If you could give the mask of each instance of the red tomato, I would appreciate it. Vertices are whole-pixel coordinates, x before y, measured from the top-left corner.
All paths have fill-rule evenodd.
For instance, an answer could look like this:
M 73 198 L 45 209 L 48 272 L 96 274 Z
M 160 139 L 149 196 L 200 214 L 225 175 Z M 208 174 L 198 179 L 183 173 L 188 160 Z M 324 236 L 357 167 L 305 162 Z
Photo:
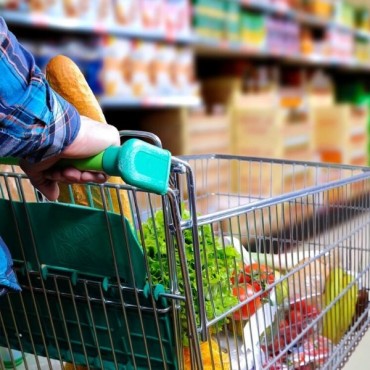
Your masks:
M 235 320 L 246 320 L 250 318 L 257 310 L 261 305 L 261 301 L 259 297 L 256 297 L 248 303 L 243 306 L 239 311 L 234 312 L 233 316 Z M 233 288 L 233 295 L 237 297 L 241 303 L 242 302 L 255 295 L 255 292 L 252 285 L 248 284 L 243 285 L 239 286 Z
M 298 310 L 291 310 L 289 313 L 289 321 L 292 326 L 293 327 L 300 333 L 302 330 L 304 323 L 305 319 L 303 314 Z
M 274 274 L 272 269 L 265 265 L 256 263 L 251 263 L 253 264 L 241 266 L 238 272 L 234 272 L 234 273 L 230 280 L 231 280 L 232 285 L 237 284 L 243 284 L 247 283 L 252 285 L 255 292 L 263 291 L 263 294 L 261 294 L 261 298 L 267 297 L 269 293 L 268 289 L 268 285 L 272 284 L 275 280 Z
M 292 304 L 291 305 L 291 309 L 301 312 L 303 315 L 309 317 L 307 318 L 312 318 L 316 317 L 319 313 L 319 311 L 317 307 L 314 303 L 310 303 L 307 299 L 302 299 L 298 301 L 297 301 Z
M 272 284 L 275 280 L 274 274 L 272 269 L 267 266 L 263 264 L 253 263 L 249 265 L 245 265 L 244 269 L 244 273 L 239 274 L 239 283 L 244 282 L 251 283 L 255 282 L 259 282 L 263 290 L 267 284 Z

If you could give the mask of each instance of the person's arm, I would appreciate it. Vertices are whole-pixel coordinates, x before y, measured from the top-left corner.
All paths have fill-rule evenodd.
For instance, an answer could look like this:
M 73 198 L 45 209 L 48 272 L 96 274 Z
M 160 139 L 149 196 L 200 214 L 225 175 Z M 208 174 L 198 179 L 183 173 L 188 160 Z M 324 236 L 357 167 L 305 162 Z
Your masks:
M 75 139 L 80 127 L 80 118 L 75 108 L 52 90 L 48 84 L 44 75 L 36 65 L 33 56 L 26 50 L 22 46 L 8 29 L 4 20 L 0 17 L 0 146 L 0 155 L 24 158 L 31 162 L 37 162 L 43 159 L 57 155 Z
M 60 158 L 80 158 L 96 154 L 111 145 L 119 145 L 119 133 L 113 126 L 100 124 L 85 117 L 80 116 L 74 107 L 57 94 L 48 84 L 44 75 L 36 65 L 33 56 L 26 50 L 22 46 L 8 29 L 4 20 L 0 16 L 0 156 L 10 156 L 23 158 L 21 165 L 35 187 L 51 200 L 56 199 L 59 193 L 57 182 L 78 183 L 90 181 L 103 182 L 107 179 L 104 174 L 98 173 L 83 172 L 70 168 L 59 170 L 53 167 Z

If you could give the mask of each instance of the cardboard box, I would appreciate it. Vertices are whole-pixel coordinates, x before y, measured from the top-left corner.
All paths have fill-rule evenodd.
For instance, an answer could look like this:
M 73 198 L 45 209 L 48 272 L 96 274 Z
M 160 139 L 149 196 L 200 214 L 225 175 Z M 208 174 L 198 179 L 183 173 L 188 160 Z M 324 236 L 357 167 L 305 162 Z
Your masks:
M 324 162 L 363 165 L 367 165 L 367 124 L 369 111 L 367 106 L 358 107 L 348 104 L 338 104 L 331 107 L 317 107 L 313 109 L 314 123 L 314 148 L 320 154 L 320 159 Z

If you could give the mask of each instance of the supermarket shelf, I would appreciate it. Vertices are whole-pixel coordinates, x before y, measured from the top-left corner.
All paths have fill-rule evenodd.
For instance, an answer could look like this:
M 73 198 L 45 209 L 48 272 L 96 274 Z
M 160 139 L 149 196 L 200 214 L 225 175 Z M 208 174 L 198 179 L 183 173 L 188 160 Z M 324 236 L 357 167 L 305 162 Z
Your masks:
M 135 108 L 142 107 L 142 108 L 169 107 L 196 107 L 201 105 L 201 99 L 196 96 L 173 96 L 157 97 L 135 98 L 109 97 L 103 97 L 105 96 L 99 98 L 99 103 L 103 109 Z
M 348 32 L 352 34 L 357 37 L 370 40 L 370 32 L 362 30 L 354 29 L 348 26 L 339 23 L 333 20 L 329 20 L 307 13 L 300 11 L 293 10 L 286 6 L 270 4 L 265 4 L 262 2 L 258 2 L 258 0 L 238 0 L 243 7 L 261 11 L 270 14 L 284 16 L 296 21 L 301 24 L 314 27 L 327 28 L 331 27 L 340 29 Z
M 200 56 L 230 57 L 231 56 L 248 56 L 258 58 L 265 58 L 271 56 L 268 52 L 254 47 L 249 47 L 244 44 L 234 42 L 222 41 L 213 40 L 200 37 L 196 37 L 194 44 L 194 49 L 197 55 Z
M 5 19 L 8 24 L 12 24 L 20 26 L 33 27 L 42 29 L 43 28 L 65 31 L 84 33 L 93 33 L 99 35 L 113 35 L 131 38 L 146 39 L 156 41 L 161 41 L 179 43 L 190 43 L 194 40 L 191 35 L 185 36 L 178 36 L 167 34 L 164 32 L 147 31 L 114 25 L 108 25 L 102 22 L 96 22 L 92 24 L 91 22 L 75 18 L 56 17 L 41 13 L 26 13 L 18 11 L 0 10 L 0 15 Z
M 219 41 L 204 39 L 198 37 L 194 44 L 195 53 L 199 56 L 230 57 L 245 56 L 253 58 L 274 58 L 286 63 L 327 67 L 336 68 L 345 70 L 370 71 L 370 64 L 362 63 L 355 60 L 342 60 L 335 58 L 327 58 L 317 55 L 308 56 L 296 55 L 288 55 L 283 53 L 275 53 L 247 46 L 244 44 L 232 43 L 225 41 Z
M 106 34 L 132 38 L 146 39 L 156 41 L 174 42 L 192 44 L 197 55 L 202 56 L 226 57 L 235 56 L 246 56 L 256 58 L 276 58 L 284 62 L 317 66 L 342 68 L 348 70 L 370 71 L 370 64 L 364 64 L 353 61 L 346 61 L 330 59 L 326 59 L 319 56 L 312 56 L 288 55 L 273 53 L 265 50 L 261 50 L 244 44 L 224 41 L 218 41 L 203 39 L 193 34 L 186 37 L 175 37 L 158 32 L 150 32 L 132 29 L 101 23 L 92 24 L 79 19 L 51 16 L 46 14 L 38 13 L 26 13 L 18 11 L 0 10 L 0 13 L 8 23 L 23 26 L 41 28 L 47 28 L 56 30 L 85 33 Z M 334 25 L 334 23 L 302 12 L 297 12 L 285 7 L 269 5 L 244 0 L 240 0 L 242 5 L 272 13 L 285 14 L 302 23 L 306 23 L 312 25 L 319 25 L 323 27 L 330 25 Z M 345 28 L 357 35 L 370 40 L 370 33 L 358 30 L 352 30 L 343 26 L 339 26 Z M 135 105 L 147 105 L 141 103 L 132 103 Z M 162 103 L 155 103 L 156 107 L 162 105 Z

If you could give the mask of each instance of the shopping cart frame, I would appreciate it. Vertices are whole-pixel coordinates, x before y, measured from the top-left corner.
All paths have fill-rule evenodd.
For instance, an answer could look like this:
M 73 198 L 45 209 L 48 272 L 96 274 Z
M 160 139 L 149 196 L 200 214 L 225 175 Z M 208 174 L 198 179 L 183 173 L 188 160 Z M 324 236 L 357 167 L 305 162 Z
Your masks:
M 200 348 L 200 342 L 209 340 L 210 335 L 209 331 L 213 326 L 242 308 L 246 304 L 241 302 L 213 318 L 207 318 L 206 310 L 204 304 L 204 292 L 202 280 L 201 257 L 199 251 L 200 242 L 198 230 L 204 226 L 216 224 L 243 216 L 249 213 L 258 212 L 270 207 L 274 207 L 281 204 L 293 202 L 297 199 L 302 199 L 309 196 L 313 198 L 337 188 L 347 187 L 357 183 L 365 182 L 370 179 L 370 172 L 368 167 L 359 167 L 298 161 L 274 160 L 259 158 L 228 155 L 211 155 L 187 156 L 172 159 L 171 170 L 171 186 L 167 194 L 161 197 L 161 207 L 164 211 L 164 221 L 167 226 L 166 231 L 166 237 L 168 241 L 175 239 L 176 248 L 181 262 L 181 275 L 185 280 L 183 296 L 178 293 L 177 278 L 175 268 L 176 261 L 173 254 L 169 255 L 169 266 L 172 266 L 171 275 L 174 284 L 172 293 L 161 291 L 157 298 L 170 298 L 174 306 L 179 309 L 179 302 L 184 302 L 187 311 L 189 343 L 192 349 L 192 364 L 197 368 L 202 369 L 202 356 Z M 315 183 L 300 189 L 294 189 L 280 195 L 272 194 L 264 198 L 256 199 L 252 202 L 245 204 L 231 206 L 221 210 L 207 212 L 203 215 L 198 214 L 197 193 L 197 185 L 194 176 L 195 170 L 190 162 L 197 161 L 221 161 L 248 162 L 261 164 L 282 166 L 283 170 L 287 166 L 309 167 L 318 169 L 327 168 L 334 171 L 354 171 L 355 173 L 339 179 L 322 183 Z M 184 230 L 191 230 L 194 247 L 194 254 L 196 278 L 196 293 L 199 304 L 199 316 L 197 321 L 195 317 L 193 298 L 187 262 L 187 257 L 184 244 Z M 21 174 L 9 173 L 1 175 L 11 179 L 15 179 L 20 189 L 25 176 Z M 182 216 L 182 206 L 185 201 L 191 217 L 185 220 Z M 124 185 L 120 189 L 131 191 L 133 195 L 140 193 L 140 189 Z M 160 145 L 159 139 L 151 135 L 145 137 L 145 133 L 142 138 L 150 140 L 156 145 Z M 134 195 L 132 207 L 136 209 L 141 209 Z M 102 185 L 99 189 L 108 188 L 117 190 L 117 186 L 108 185 Z M 137 132 L 121 132 L 127 136 L 138 136 Z M 137 221 L 140 225 L 143 221 L 138 213 Z M 270 287 L 274 288 L 278 286 L 280 282 L 276 282 Z M 143 231 L 139 228 L 142 241 L 144 238 Z M 177 356 L 182 356 L 181 351 L 177 348 Z M 11 194 L 8 182 L 6 191 Z M 104 204 L 104 210 L 109 208 L 108 204 Z M 21 194 L 22 199 L 26 199 L 25 194 Z M 177 337 L 175 342 L 179 342 L 181 338 Z M 168 247 L 174 246 L 171 241 Z M 266 254 L 266 249 L 260 251 Z M 294 276 L 292 271 L 288 276 Z M 137 305 L 140 301 L 136 297 Z M 366 197 L 366 193 L 361 196 Z M 10 202 L 14 201 L 10 198 Z M 45 289 L 45 285 L 41 289 Z

